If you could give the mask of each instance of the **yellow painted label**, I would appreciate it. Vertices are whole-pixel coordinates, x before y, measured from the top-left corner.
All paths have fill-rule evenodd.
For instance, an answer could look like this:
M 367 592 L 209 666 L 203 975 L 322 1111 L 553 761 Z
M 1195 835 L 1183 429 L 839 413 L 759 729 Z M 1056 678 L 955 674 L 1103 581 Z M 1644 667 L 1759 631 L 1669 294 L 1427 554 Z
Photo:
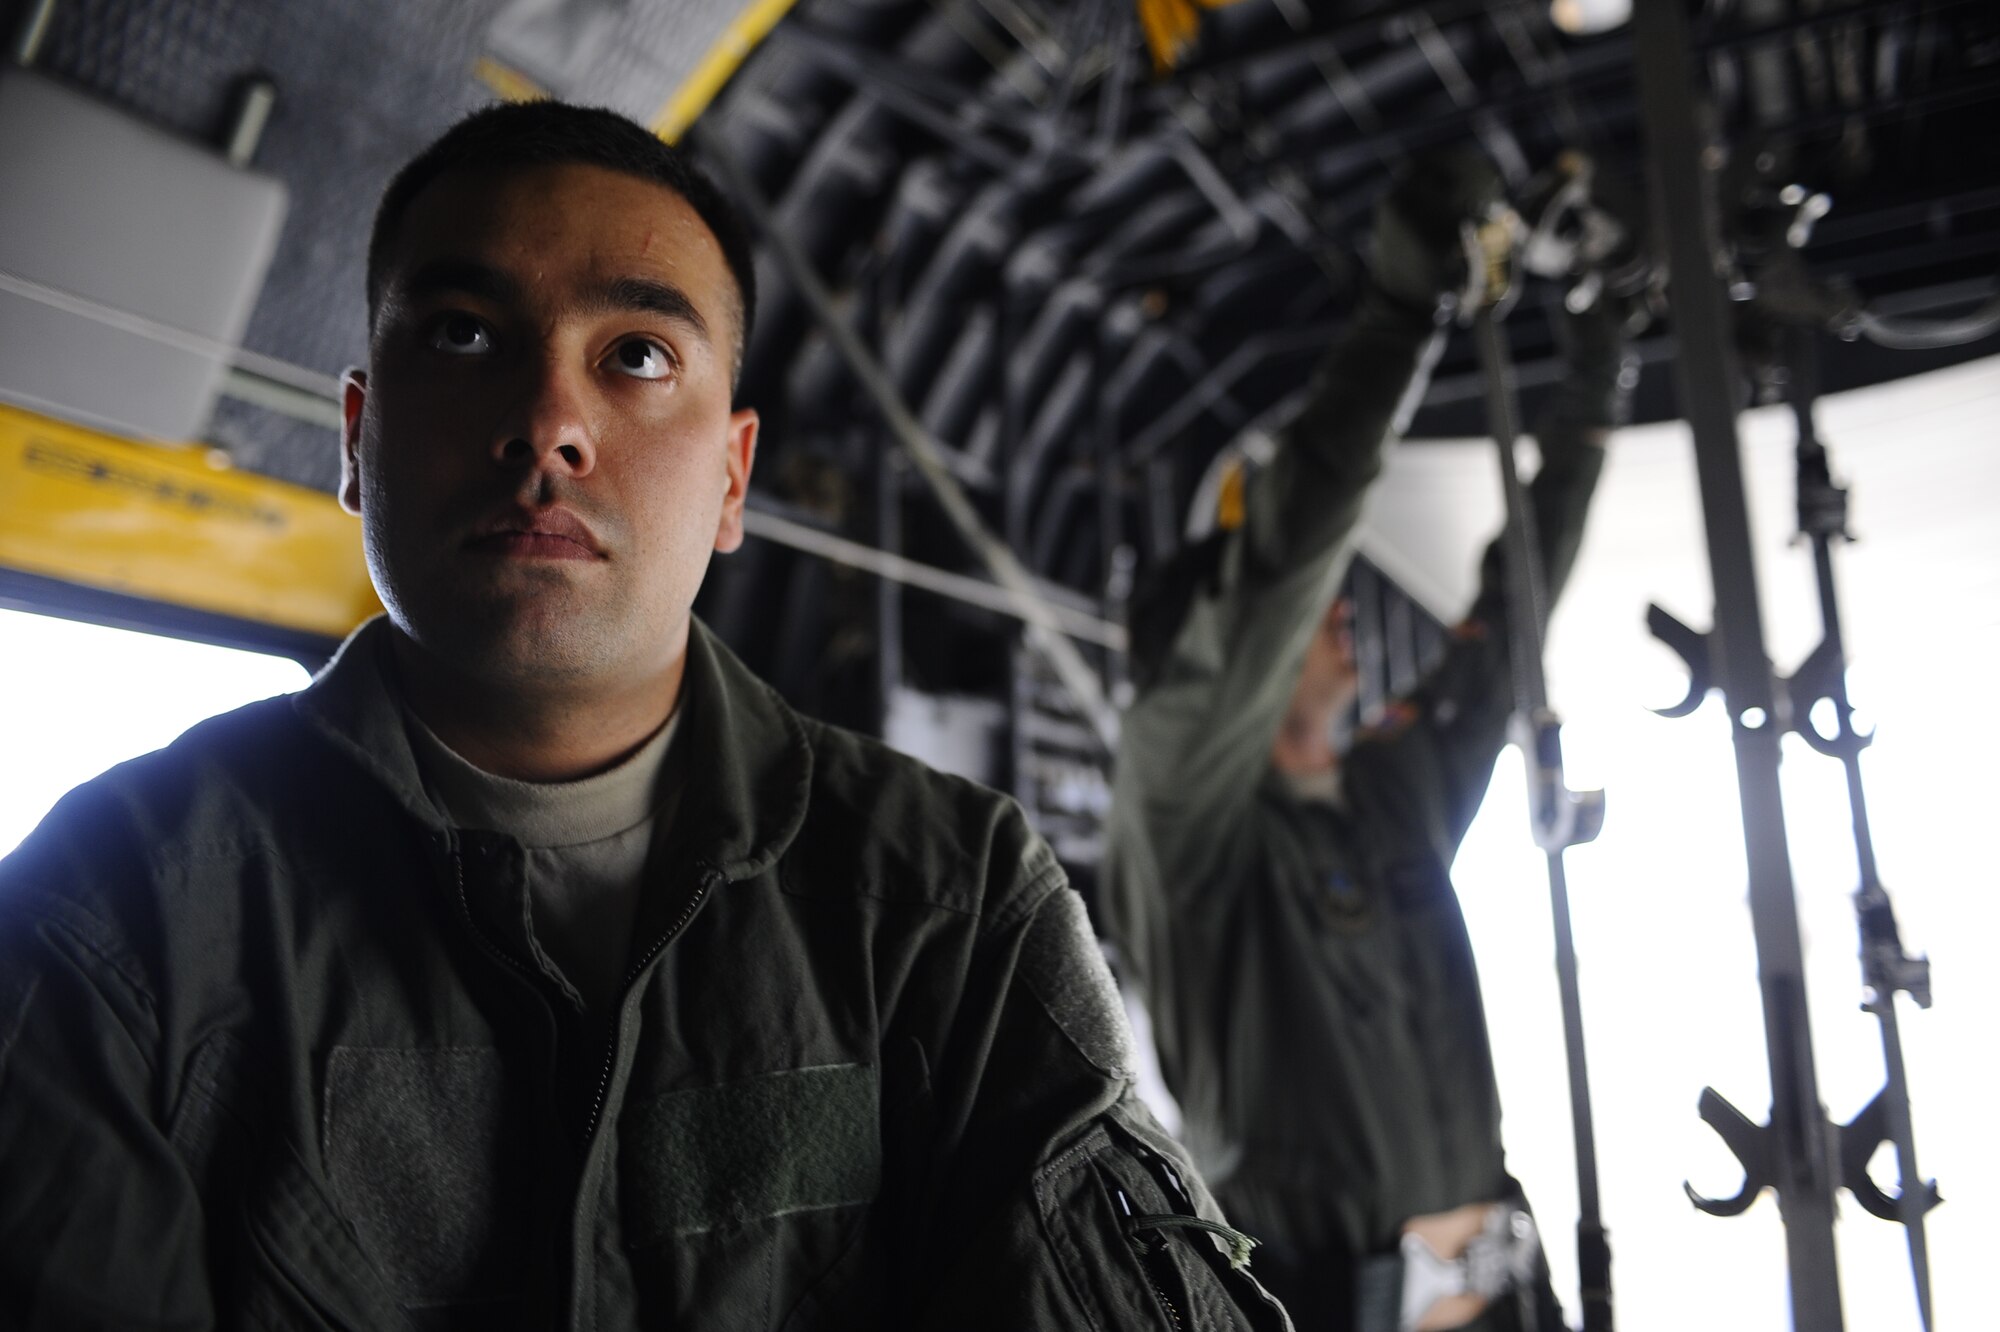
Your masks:
M 482 56 L 474 65 L 474 75 L 502 100 L 519 103 L 546 99 L 548 94 L 529 76 L 489 56 Z
M 1218 493 L 1216 519 L 1217 527 L 1223 531 L 1233 531 L 1242 527 L 1246 518 L 1246 468 L 1244 462 L 1239 458 L 1229 463 L 1224 473 Z
M 1200 11 L 1227 7 L 1239 0 L 1135 0 L 1141 28 L 1152 56 L 1155 74 L 1163 76 L 1172 71 L 1194 46 L 1199 35 Z
M 673 94 L 654 119 L 653 132 L 668 143 L 676 143 L 714 99 L 741 64 L 793 6 L 796 0 L 753 0 L 734 19 L 693 72 Z
M 202 445 L 141 445 L 0 404 L 0 566 L 179 606 L 340 638 L 381 608 L 365 570 L 359 521 L 341 510 L 331 495 L 217 465 L 218 454 Z

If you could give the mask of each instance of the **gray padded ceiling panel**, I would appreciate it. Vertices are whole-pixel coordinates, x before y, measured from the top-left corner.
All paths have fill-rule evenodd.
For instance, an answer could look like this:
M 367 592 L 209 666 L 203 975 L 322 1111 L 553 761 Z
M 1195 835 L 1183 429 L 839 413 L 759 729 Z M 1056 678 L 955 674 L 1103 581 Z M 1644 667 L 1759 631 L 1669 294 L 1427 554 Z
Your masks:
M 1552 32 L 1545 0 L 1249 0 L 1204 14 L 1204 48 L 1180 77 L 1155 81 L 1136 47 L 1130 0 L 802 0 L 702 121 L 706 141 L 737 156 L 844 295 L 955 332 L 986 327 L 965 310 L 989 299 L 1010 255 L 977 264 L 945 245 L 952 283 L 925 282 L 936 228 L 924 208 L 989 207 L 1027 252 L 1069 253 L 1108 210 L 1122 223 L 1107 243 L 1130 259 L 1168 264 L 1214 229 L 1213 197 L 1234 194 L 1231 234 L 1258 229 L 1244 255 L 1161 278 L 1133 355 L 1165 360 L 1153 381 L 1215 368 L 1280 318 L 1338 322 L 1351 252 L 1390 165 L 1415 148 L 1472 135 L 1540 162 L 1581 126 L 1615 159 L 1635 146 L 1628 33 L 1577 43 Z M 392 169 L 459 114 L 493 96 L 474 70 L 488 56 L 536 73 L 554 92 L 652 118 L 748 0 L 57 0 L 43 67 L 152 121 L 194 136 L 217 133 L 235 80 L 257 69 L 274 78 L 280 99 L 257 164 L 289 186 L 294 206 L 246 345 L 329 377 L 364 354 L 361 264 L 370 209 Z M 1790 136 L 1812 181 L 1832 190 L 1840 206 L 1815 235 L 1813 260 L 1883 298 L 1988 291 L 1995 254 L 1993 139 L 1978 129 L 2000 79 L 1992 0 L 1791 2 L 1784 31 L 1746 45 L 1742 7 L 1727 0 L 1694 0 L 1731 133 Z M 789 286 L 763 262 L 768 309 L 745 380 L 767 413 L 767 476 L 791 450 L 856 419 L 850 379 L 814 336 Z M 338 468 L 332 432 L 225 399 L 211 432 L 246 467 L 329 487 Z M 991 453 L 1002 414 L 985 388 L 1018 339 L 995 335 L 989 352 L 967 344 L 938 381 L 912 371 L 909 393 L 954 421 L 959 443 Z M 1298 387 L 1314 349 L 1302 344 L 1249 371 L 1174 447 L 1193 459 Z M 1460 341 L 1442 365 L 1417 433 L 1478 430 L 1478 380 Z M 1912 372 L 1949 353 L 1882 353 L 1841 345 L 1828 359 L 1829 386 Z M 1544 322 L 1529 312 L 1509 324 L 1525 384 L 1543 385 L 1553 364 Z M 1766 124 L 1761 69 L 1777 64 L 1798 121 Z M 1052 131 L 1062 172 L 1000 170 L 995 163 L 1032 164 Z M 1642 414 L 1672 410 L 1664 374 L 1642 384 Z M 1074 115 L 1031 114 L 1007 90 L 1025 87 Z M 1122 289 L 1095 320 L 1116 343 L 1126 296 Z M 1139 434 L 1158 413 L 1135 409 L 1118 427 Z M 1143 178 L 1116 177 L 1107 163 L 1131 158 Z M 1416 43 L 1418 8 L 1438 39 Z M 1148 379 L 1137 398 L 1169 391 Z
M 29 71 L 0 68 L 0 270 L 52 291 L 109 307 L 224 348 L 241 338 L 285 214 L 285 190 L 271 178 L 237 169 L 207 147 L 146 124 L 81 92 Z M 109 328 L 89 315 L 14 291 L 0 294 L 0 396 L 143 436 L 168 440 L 191 439 L 205 427 L 226 367 L 226 358 L 196 342 L 171 343 L 140 328 Z
M 362 264 L 373 206 L 392 172 L 453 120 L 496 96 L 474 71 L 505 36 L 518 54 L 526 6 L 513 0 L 58 0 L 39 67 L 162 127 L 212 140 L 220 134 L 237 80 L 260 71 L 276 82 L 279 98 L 255 164 L 287 185 L 293 204 L 268 278 L 244 336 L 245 347 L 331 377 L 366 354 Z M 738 0 L 544 0 L 539 10 L 562 9 L 574 23 L 599 10 L 611 57 L 593 65 L 583 83 L 551 90 L 650 119 L 703 57 L 741 7 Z M 210 436 L 246 468 L 330 490 L 339 464 L 333 432 L 225 398 L 211 422 Z

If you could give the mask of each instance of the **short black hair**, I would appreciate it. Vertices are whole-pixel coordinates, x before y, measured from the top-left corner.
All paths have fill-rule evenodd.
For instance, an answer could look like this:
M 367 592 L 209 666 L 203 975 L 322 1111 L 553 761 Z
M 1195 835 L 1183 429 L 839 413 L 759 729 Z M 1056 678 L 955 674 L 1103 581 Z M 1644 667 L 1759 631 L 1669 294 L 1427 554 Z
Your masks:
M 675 192 L 690 205 L 716 238 L 739 293 L 739 313 L 732 380 L 739 375 L 755 311 L 755 273 L 749 235 L 732 203 L 690 157 L 627 118 L 612 111 L 548 100 L 490 105 L 460 120 L 407 164 L 391 180 L 376 211 L 368 248 L 366 277 L 369 325 L 373 328 L 383 298 L 389 249 L 403 218 L 416 196 L 438 177 L 460 169 L 502 169 L 552 165 L 597 166 L 657 183 Z

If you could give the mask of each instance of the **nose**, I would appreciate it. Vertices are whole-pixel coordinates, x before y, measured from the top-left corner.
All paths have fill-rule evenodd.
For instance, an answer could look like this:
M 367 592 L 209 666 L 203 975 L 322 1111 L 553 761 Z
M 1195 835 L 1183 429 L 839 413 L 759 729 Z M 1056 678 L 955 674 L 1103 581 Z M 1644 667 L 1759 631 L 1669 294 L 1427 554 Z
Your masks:
M 595 466 L 595 442 L 584 385 L 578 382 L 575 372 L 551 361 L 538 366 L 496 431 L 491 446 L 491 458 L 503 469 L 554 473 L 577 479 L 587 476 Z

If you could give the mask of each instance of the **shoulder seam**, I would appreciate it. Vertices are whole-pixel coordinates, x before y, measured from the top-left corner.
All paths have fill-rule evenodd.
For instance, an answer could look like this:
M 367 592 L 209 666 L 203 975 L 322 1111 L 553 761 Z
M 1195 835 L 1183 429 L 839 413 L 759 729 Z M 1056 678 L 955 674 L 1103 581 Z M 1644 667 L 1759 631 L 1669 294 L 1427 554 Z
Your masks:
M 1066 884 L 1066 873 L 1059 862 L 1054 861 L 1052 855 L 1050 863 L 1026 882 L 1015 895 L 1020 904 L 988 918 L 989 929 L 995 933 L 1003 931 L 1035 914 L 1054 892 L 1061 891 Z
M 120 959 L 113 955 L 116 950 L 107 940 L 111 933 L 109 927 L 93 913 L 74 903 L 30 888 L 11 903 L 21 915 L 56 930 L 74 940 L 118 980 L 153 1020 L 157 1022 L 157 1001 L 142 979 L 132 973 Z M 45 904 L 39 909 L 33 904 L 37 898 Z

